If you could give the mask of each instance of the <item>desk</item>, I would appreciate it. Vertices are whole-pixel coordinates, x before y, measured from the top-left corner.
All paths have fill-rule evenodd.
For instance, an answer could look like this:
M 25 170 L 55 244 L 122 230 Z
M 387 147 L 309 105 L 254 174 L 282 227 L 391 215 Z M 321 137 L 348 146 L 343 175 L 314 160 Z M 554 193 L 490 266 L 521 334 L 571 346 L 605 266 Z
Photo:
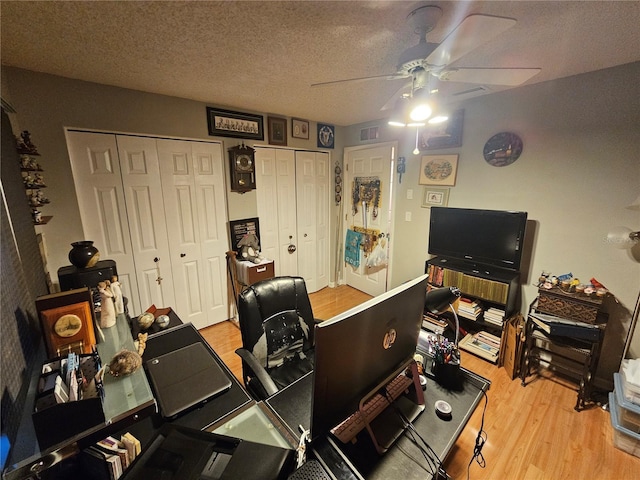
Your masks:
M 337 478 L 360 478 L 358 474 L 368 479 L 424 479 L 428 473 L 425 467 L 425 462 L 419 450 L 404 434 L 385 455 L 379 457 L 371 444 L 360 441 L 355 445 L 343 446 L 324 437 L 315 441 L 312 446 L 314 452 Z M 451 391 L 441 387 L 430 375 L 425 396 L 426 410 L 413 422 L 416 428 L 434 450 L 440 460 L 444 461 L 490 384 L 489 381 L 463 368 L 462 373 L 462 385 L 460 391 Z M 281 420 L 296 437 L 300 438 L 299 424 L 308 429 L 310 425 L 313 382 L 313 374 L 307 374 L 296 382 L 281 390 L 265 401 Z M 446 400 L 452 407 L 452 419 L 448 421 L 441 420 L 435 413 L 434 403 L 438 400 Z M 357 472 L 350 468 L 349 461 L 355 465 Z

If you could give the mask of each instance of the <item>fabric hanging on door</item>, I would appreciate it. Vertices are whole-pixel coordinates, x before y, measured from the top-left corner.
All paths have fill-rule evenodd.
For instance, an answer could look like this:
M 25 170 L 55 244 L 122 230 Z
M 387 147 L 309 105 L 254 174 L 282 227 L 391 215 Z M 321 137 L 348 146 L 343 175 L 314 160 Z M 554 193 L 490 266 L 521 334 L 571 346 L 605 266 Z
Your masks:
M 379 177 L 375 176 L 369 177 L 355 177 L 353 181 L 352 190 L 352 215 L 356 215 L 358 212 L 358 205 L 362 203 L 370 207 L 372 218 L 377 218 L 381 200 L 381 182 Z
M 384 234 L 380 234 L 374 248 L 371 253 L 367 258 L 366 265 L 368 269 L 377 268 L 386 268 L 388 261 L 387 248 L 388 244 L 387 239 Z
M 345 262 L 357 268 L 359 267 L 360 261 L 360 246 L 364 236 L 360 233 L 350 229 L 348 229 L 346 234 L 345 245 Z
M 366 228 L 355 226 L 354 225 L 353 230 L 361 235 L 360 248 L 363 250 L 365 257 L 368 257 L 376 246 L 379 240 L 381 232 L 377 229 Z

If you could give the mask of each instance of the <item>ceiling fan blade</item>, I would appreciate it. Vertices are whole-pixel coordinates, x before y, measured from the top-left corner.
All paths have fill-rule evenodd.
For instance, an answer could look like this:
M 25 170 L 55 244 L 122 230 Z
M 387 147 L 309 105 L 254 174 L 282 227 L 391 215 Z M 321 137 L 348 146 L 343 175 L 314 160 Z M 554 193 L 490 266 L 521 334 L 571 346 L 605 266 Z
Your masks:
M 437 77 L 443 81 L 450 81 L 479 84 L 514 86 L 521 85 L 540 72 L 540 68 L 456 68 L 442 71 Z
M 311 84 L 311 87 L 326 86 L 343 83 L 352 82 L 356 82 L 372 80 L 377 79 L 392 79 L 403 78 L 408 76 L 407 74 L 399 73 L 394 73 L 390 74 L 378 75 L 372 76 L 360 77 L 323 82 Z
M 412 82 L 408 82 L 396 91 L 389 99 L 380 109 L 382 111 L 389 110 L 395 108 L 397 101 L 402 97 L 406 95 L 411 95 Z
M 502 33 L 516 24 L 516 20 L 511 18 L 497 17 L 479 14 L 475 14 L 467 17 L 454 29 L 426 59 L 428 64 L 434 66 L 443 66 L 448 65 L 485 43 Z

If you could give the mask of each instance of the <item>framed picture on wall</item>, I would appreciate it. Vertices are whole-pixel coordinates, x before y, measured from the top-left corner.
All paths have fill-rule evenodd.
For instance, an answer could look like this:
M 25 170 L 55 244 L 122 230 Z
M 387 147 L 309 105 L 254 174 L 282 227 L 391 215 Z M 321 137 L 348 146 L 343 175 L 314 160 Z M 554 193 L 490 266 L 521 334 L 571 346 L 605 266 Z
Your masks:
M 287 144 L 287 122 L 286 118 L 268 116 L 268 138 L 269 144 L 275 145 L 286 146 Z
M 309 121 L 295 118 L 292 118 L 292 137 L 302 139 L 309 139 Z
M 422 203 L 422 207 L 426 208 L 430 208 L 433 206 L 437 206 L 446 207 L 448 204 L 449 193 L 450 189 L 446 188 L 424 187 Z
M 427 155 L 422 157 L 419 184 L 424 185 L 454 186 L 456 181 L 458 158 L 458 154 L 453 155 Z
M 454 112 L 446 122 L 432 125 L 429 124 L 420 130 L 419 139 L 419 151 L 452 148 L 462 146 L 462 137 L 464 110 L 461 109 Z
M 264 140 L 263 129 L 263 116 L 234 111 L 207 107 L 207 111 L 208 131 L 210 136 L 218 136 L 260 140 Z

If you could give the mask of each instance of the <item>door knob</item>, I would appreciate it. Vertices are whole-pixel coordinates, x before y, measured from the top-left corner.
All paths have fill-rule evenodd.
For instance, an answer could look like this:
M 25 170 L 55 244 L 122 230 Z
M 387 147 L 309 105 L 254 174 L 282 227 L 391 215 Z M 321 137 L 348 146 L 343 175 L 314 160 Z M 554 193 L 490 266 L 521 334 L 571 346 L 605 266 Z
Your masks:
M 180 253 L 180 257 L 182 258 L 186 256 L 186 254 L 184 253 Z

